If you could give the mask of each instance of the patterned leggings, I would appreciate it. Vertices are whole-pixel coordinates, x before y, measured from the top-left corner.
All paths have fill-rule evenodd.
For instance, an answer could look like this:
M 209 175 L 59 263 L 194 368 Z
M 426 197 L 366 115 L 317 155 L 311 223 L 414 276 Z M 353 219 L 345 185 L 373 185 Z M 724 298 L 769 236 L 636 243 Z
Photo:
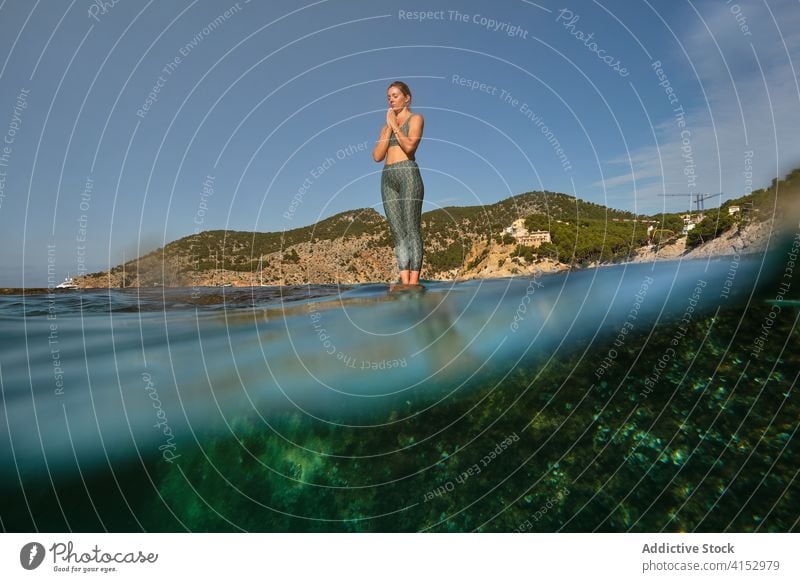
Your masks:
M 385 211 L 395 242 L 395 252 L 399 270 L 408 270 L 417 271 L 421 270 L 423 251 L 420 220 L 424 191 L 424 186 L 415 160 L 405 160 L 384 166 L 381 179 L 381 193 Z

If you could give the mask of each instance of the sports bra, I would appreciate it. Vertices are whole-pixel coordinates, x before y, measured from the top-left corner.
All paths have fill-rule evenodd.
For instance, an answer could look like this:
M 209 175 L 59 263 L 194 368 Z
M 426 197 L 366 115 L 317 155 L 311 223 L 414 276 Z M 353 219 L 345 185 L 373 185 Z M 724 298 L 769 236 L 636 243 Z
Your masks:
M 389 140 L 389 147 L 394 145 L 399 146 L 398 141 L 394 132 L 391 132 Z M 408 130 L 407 125 L 409 121 L 416 113 L 411 113 L 401 126 L 401 132 L 405 126 L 406 130 L 404 135 L 408 136 Z

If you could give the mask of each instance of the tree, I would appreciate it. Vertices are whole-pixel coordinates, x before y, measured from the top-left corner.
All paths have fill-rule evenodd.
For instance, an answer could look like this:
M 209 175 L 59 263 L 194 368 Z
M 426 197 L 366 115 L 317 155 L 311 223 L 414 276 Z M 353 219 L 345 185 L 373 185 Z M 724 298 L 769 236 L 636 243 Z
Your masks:
M 734 218 L 730 215 L 728 213 L 707 216 L 696 225 L 687 235 L 687 248 L 693 248 L 705 242 L 712 240 L 733 226 L 734 222 Z

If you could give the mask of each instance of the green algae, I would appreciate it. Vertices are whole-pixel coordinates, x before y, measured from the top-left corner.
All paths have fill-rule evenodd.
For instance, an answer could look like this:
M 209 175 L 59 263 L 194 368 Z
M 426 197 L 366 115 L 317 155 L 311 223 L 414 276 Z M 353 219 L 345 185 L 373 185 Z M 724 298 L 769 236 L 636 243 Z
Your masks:
M 666 350 L 679 322 L 659 322 L 658 333 L 633 332 L 603 380 L 593 382 L 598 354 L 606 354 L 610 346 L 594 340 L 585 355 L 588 342 L 515 363 L 498 362 L 453 396 L 429 408 L 427 402 L 407 402 L 407 408 L 363 420 L 368 428 L 322 423 L 295 413 L 236 419 L 228 434 L 200 437 L 195 451 L 184 451 L 180 462 L 155 466 L 159 495 L 184 525 L 196 531 L 790 531 L 798 518 L 798 487 L 793 480 L 799 458 L 796 431 L 800 408 L 793 390 L 800 364 L 796 342 L 784 350 L 784 341 L 795 333 L 795 318 L 777 320 L 765 350 L 755 358 L 748 352 L 755 332 L 769 309 L 761 303 L 744 312 L 722 309 L 715 316 L 695 319 L 652 391 L 645 391 L 645 378 Z M 146 516 L 153 529 L 174 530 L 176 524 L 161 509 Z

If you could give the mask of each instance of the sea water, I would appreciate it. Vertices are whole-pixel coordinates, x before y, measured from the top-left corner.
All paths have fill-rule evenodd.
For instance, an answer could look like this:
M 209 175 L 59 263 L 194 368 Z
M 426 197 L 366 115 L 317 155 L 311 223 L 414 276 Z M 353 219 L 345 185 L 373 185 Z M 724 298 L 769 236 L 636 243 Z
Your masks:
M 740 376 L 736 386 L 714 384 L 719 402 L 706 394 L 714 382 L 705 365 L 735 355 L 752 372 L 787 342 L 795 349 L 797 311 L 785 305 L 776 318 L 768 303 L 785 280 L 786 245 L 768 254 L 619 265 L 526 277 L 450 282 L 424 281 L 424 292 L 388 292 L 387 284 L 187 289 L 74 290 L 65 292 L 0 296 L 0 468 L 7 491 L 27 500 L 25 491 L 48 498 L 57 528 L 302 530 L 522 530 L 600 527 L 616 530 L 672 522 L 657 496 L 663 493 L 666 480 L 648 490 L 639 518 L 631 515 L 629 493 L 642 490 L 654 468 L 669 463 L 677 476 L 693 448 L 666 445 L 682 423 L 696 435 L 708 432 L 712 419 L 690 409 L 686 399 L 702 390 L 704 408 L 722 402 L 731 390 L 758 390 L 762 378 Z M 574 494 L 584 473 L 615 449 L 617 477 L 602 520 L 595 510 L 578 519 L 553 508 L 567 498 L 588 508 L 599 501 L 588 493 Z M 124 502 L 107 511 L 105 522 L 93 501 L 85 478 L 118 491 Z M 46 520 L 29 505 L 27 512 L 6 511 L 6 528 L 30 528 Z M 60 501 L 58 488 L 89 501 L 97 518 L 71 514 Z M 151 491 L 126 494 L 119 472 L 139 471 L 140 484 Z M 756 321 L 770 324 L 761 355 L 753 328 Z M 723 430 L 723 453 L 741 430 Z M 583 483 L 596 497 L 600 474 Z M 558 469 L 566 457 L 576 463 L 568 473 Z M 781 390 L 792 390 L 796 378 L 786 378 Z M 339 507 L 328 496 L 352 499 Z M 702 501 L 706 511 L 713 509 L 712 497 Z M 789 486 L 789 475 L 771 476 Z

